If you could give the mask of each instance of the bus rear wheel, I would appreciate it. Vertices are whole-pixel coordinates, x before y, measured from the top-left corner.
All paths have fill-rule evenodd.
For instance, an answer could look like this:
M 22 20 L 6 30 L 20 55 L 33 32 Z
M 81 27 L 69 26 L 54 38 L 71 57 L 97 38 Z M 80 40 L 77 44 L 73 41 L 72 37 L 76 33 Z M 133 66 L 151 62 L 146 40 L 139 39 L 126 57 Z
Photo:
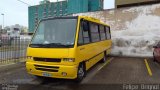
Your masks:
M 76 79 L 75 78 L 76 82 L 81 82 L 85 76 L 86 74 L 85 65 L 82 63 L 81 63 L 78 68 L 77 74 L 77 78 Z
M 107 59 L 106 51 L 105 53 L 104 51 L 104 55 L 101 61 L 103 63 L 105 63 Z
M 153 61 L 156 62 L 157 62 L 156 58 L 155 57 L 154 52 L 153 55 Z

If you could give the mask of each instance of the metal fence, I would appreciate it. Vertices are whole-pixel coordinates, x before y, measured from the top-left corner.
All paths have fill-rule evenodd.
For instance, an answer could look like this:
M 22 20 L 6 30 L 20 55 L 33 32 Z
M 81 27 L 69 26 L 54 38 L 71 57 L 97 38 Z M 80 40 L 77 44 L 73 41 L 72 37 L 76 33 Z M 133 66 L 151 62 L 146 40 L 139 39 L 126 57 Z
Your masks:
M 0 40 L 0 64 L 15 63 L 17 62 L 24 61 L 26 57 L 26 50 L 29 43 L 30 39 L 26 39 L 19 37 L 1 37 Z

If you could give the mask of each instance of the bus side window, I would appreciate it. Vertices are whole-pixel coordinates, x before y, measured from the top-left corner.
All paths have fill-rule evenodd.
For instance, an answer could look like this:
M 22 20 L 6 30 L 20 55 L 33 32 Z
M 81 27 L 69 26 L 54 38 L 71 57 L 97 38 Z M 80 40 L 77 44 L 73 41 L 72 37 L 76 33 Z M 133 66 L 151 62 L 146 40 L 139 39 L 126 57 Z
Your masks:
M 91 38 L 92 42 L 95 42 L 100 41 L 100 37 L 98 29 L 98 24 L 94 23 L 88 23 L 90 24 L 89 27 L 90 25 Z
M 101 40 L 105 40 L 106 39 L 105 28 L 103 25 L 99 25 L 100 34 Z
M 83 32 L 83 36 L 84 44 L 86 44 L 90 43 L 89 28 L 89 22 L 87 21 L 82 21 L 81 23 L 82 27 L 83 28 L 81 28 Z
M 110 28 L 111 27 L 106 26 L 106 31 L 107 39 L 111 39 Z
M 83 37 L 83 31 L 82 33 L 83 29 L 82 25 L 83 27 L 83 25 L 81 23 L 80 27 L 78 39 L 78 45 L 83 45 L 84 44 Z

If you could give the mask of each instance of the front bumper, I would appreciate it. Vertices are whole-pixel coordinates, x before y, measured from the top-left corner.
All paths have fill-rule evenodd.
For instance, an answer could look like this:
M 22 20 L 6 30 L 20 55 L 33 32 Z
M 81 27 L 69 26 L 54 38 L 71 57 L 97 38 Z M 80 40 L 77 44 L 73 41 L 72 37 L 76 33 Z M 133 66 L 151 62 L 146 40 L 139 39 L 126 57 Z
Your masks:
M 77 76 L 77 67 L 79 66 L 75 65 L 71 66 L 61 65 L 54 65 L 44 64 L 40 64 L 33 62 L 26 62 L 26 68 L 28 73 L 34 75 L 38 76 L 42 76 L 46 77 L 46 76 L 43 75 L 43 73 L 49 73 L 50 75 L 51 76 L 47 76 L 47 77 L 56 78 L 71 79 L 75 79 Z M 35 65 L 45 66 L 40 68 L 43 69 L 51 69 L 51 68 L 46 68 L 47 66 L 51 67 L 50 66 L 54 67 L 58 67 L 59 68 L 54 70 L 59 70 L 56 72 L 54 72 L 42 70 L 37 70 Z M 66 75 L 62 75 L 62 73 L 66 73 Z M 55 68 L 52 68 L 53 69 Z

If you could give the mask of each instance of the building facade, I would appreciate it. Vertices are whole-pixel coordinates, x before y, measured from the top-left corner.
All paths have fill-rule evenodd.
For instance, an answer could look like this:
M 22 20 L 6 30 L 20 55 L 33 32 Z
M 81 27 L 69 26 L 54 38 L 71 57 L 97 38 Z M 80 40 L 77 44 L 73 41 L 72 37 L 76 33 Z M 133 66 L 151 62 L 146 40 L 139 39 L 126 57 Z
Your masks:
M 127 7 L 132 6 L 136 6 L 140 5 L 151 4 L 160 2 L 160 0 L 115 0 L 115 8 Z
M 29 21 L 29 33 L 33 33 L 36 27 L 38 22 L 42 19 L 44 18 L 55 17 L 65 16 L 74 14 L 79 13 L 89 12 L 98 11 L 103 9 L 103 4 L 104 0 L 69 0 L 54 2 L 49 2 L 49 0 L 43 0 L 45 1 L 41 1 L 39 5 L 31 6 L 30 6 L 28 10 L 29 10 L 28 13 L 29 19 L 28 17 Z

